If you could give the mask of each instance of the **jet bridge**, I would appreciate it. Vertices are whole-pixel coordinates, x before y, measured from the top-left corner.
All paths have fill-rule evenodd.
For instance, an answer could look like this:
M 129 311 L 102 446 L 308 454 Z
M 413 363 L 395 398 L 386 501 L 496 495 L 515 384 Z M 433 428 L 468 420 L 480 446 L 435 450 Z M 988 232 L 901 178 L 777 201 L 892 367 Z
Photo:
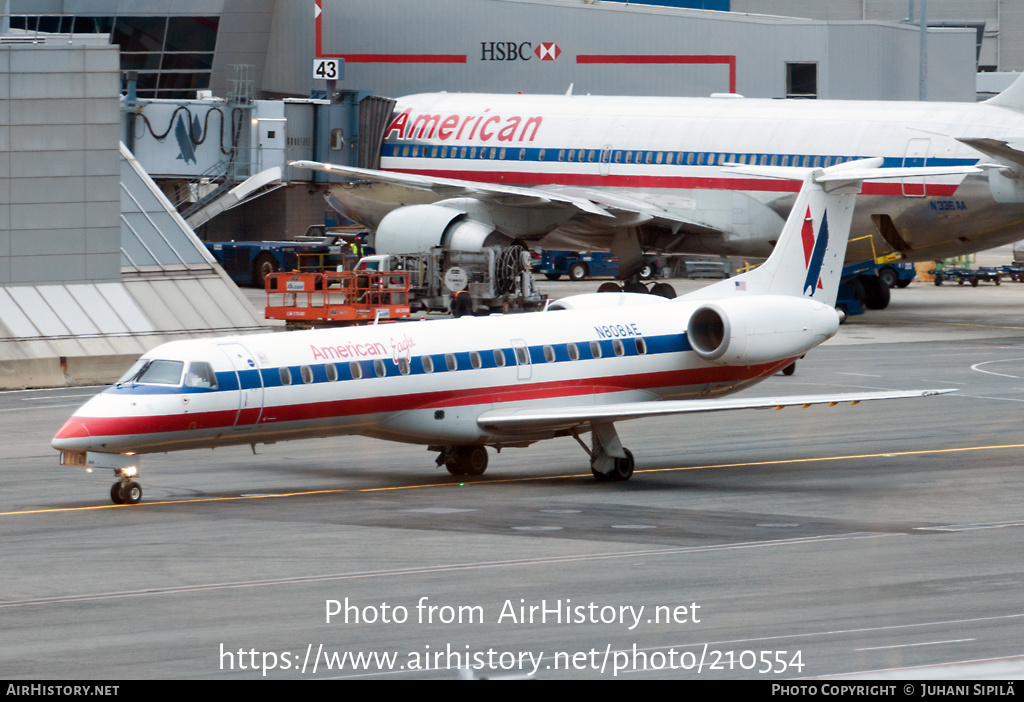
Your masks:
M 224 99 L 178 100 L 122 99 L 122 129 L 124 141 L 142 166 L 160 186 L 192 228 L 197 228 L 215 217 L 280 188 L 301 185 L 308 189 L 308 183 L 326 180 L 327 176 L 288 168 L 287 163 L 294 160 L 314 160 L 373 168 L 379 167 L 382 136 L 391 116 L 395 101 L 358 91 L 340 91 L 331 101 L 325 97 L 307 99 L 251 100 L 241 91 Z M 230 233 L 230 238 L 259 239 L 280 239 L 282 233 L 266 216 L 247 217 L 247 231 Z M 252 226 L 264 226 L 264 231 L 253 231 Z M 301 222 L 301 229 L 314 222 Z

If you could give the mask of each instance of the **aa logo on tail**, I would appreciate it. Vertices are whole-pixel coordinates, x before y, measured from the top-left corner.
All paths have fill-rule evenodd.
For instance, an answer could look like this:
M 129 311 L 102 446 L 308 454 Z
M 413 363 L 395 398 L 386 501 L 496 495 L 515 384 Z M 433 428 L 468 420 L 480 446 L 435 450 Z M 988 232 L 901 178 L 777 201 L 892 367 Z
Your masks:
M 823 288 L 820 278 L 821 271 L 829 241 L 827 216 L 827 212 L 823 212 L 822 221 L 817 237 L 815 237 L 810 209 L 808 206 L 801 234 L 805 257 L 805 264 L 807 268 L 807 275 L 803 287 L 803 294 L 813 297 L 817 289 Z

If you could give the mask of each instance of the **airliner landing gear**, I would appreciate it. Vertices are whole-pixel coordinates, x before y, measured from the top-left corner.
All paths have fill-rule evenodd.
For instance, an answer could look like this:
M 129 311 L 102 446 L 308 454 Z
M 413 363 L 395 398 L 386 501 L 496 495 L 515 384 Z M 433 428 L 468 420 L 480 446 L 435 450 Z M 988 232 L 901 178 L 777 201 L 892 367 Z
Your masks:
M 625 481 L 630 479 L 633 475 L 635 463 L 633 455 L 630 451 L 622 446 L 613 423 L 609 422 L 592 423 L 592 446 L 588 447 L 580 437 L 577 431 L 573 430 L 572 435 L 588 454 L 591 459 L 591 470 L 596 480 L 601 482 L 610 481 Z
M 88 465 L 92 467 L 105 468 L 110 468 L 114 470 L 116 481 L 110 488 L 110 496 L 113 503 L 118 505 L 127 504 L 136 504 L 141 501 L 143 492 L 141 486 L 135 480 L 139 473 L 139 456 L 124 454 L 106 454 L 89 452 L 88 457 Z
M 450 474 L 457 476 L 467 475 L 472 476 L 482 475 L 486 470 L 488 463 L 488 455 L 485 446 L 452 446 L 443 448 L 437 460 L 439 465 L 443 463 Z
M 112 485 L 110 493 L 111 499 L 114 504 L 136 504 L 141 501 L 142 493 L 142 487 L 136 482 L 127 478 L 127 476 L 119 475 L 119 480 Z
M 635 462 L 631 450 L 622 448 L 626 455 L 624 458 L 613 458 L 613 467 L 610 473 L 604 473 L 597 471 L 593 460 L 591 466 L 592 473 L 597 481 L 624 481 L 630 479 L 634 471 Z

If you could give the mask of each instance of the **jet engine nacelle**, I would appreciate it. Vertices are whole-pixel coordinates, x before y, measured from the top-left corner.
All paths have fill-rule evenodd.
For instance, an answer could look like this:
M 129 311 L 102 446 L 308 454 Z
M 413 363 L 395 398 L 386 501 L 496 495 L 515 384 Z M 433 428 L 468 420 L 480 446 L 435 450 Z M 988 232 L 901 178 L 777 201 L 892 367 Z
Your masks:
M 514 243 L 511 238 L 497 231 L 491 225 L 468 218 L 467 213 L 443 206 L 429 204 L 399 207 L 383 217 L 375 233 L 374 247 L 378 254 L 412 254 L 425 252 L 436 246 L 443 246 L 455 251 L 482 251 L 485 246 L 497 245 L 505 247 Z
M 839 316 L 834 308 L 808 298 L 773 296 L 728 298 L 704 303 L 692 314 L 687 326 L 688 343 L 699 356 L 714 363 L 733 365 L 756 365 L 798 356 L 833 336 L 839 329 Z

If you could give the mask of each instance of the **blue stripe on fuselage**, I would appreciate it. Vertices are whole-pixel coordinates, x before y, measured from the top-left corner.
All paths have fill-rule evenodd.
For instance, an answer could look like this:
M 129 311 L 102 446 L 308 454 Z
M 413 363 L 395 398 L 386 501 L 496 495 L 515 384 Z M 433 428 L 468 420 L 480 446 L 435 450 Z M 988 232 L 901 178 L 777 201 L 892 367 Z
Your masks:
M 621 342 L 621 357 L 651 356 L 689 351 L 691 347 L 684 333 L 646 337 L 642 336 L 613 339 L 596 339 L 578 342 L 527 346 L 530 364 L 569 363 L 617 356 L 615 349 L 616 340 Z M 104 392 L 115 394 L 160 395 L 200 394 L 286 386 L 282 380 L 282 366 L 234 371 L 221 371 L 216 373 L 217 389 L 175 385 L 125 383 L 107 388 Z M 453 352 L 457 367 L 454 371 L 448 370 L 445 353 L 430 355 L 433 366 L 432 374 L 425 371 L 422 356 L 410 357 L 407 376 L 428 375 L 517 366 L 517 359 L 514 347 L 477 350 L 479 365 L 473 366 L 474 352 L 467 351 Z M 309 364 L 313 383 L 337 382 L 358 379 L 353 373 L 354 366 L 359 368 L 359 378 L 376 378 L 375 361 L 381 361 L 387 378 L 402 375 L 399 365 L 392 357 L 348 362 Z M 283 367 L 289 370 L 291 378 L 289 385 L 303 385 L 302 364 Z M 333 365 L 337 375 L 337 381 L 329 380 L 327 365 Z M 545 347 L 550 347 L 554 353 L 554 361 L 546 361 Z M 502 351 L 505 361 L 502 367 L 494 356 L 495 351 Z M 577 361 L 572 360 L 569 349 L 570 345 L 576 346 Z M 636 339 L 643 339 L 644 353 L 640 353 Z M 592 343 L 599 347 L 600 355 L 596 357 L 591 348 Z

